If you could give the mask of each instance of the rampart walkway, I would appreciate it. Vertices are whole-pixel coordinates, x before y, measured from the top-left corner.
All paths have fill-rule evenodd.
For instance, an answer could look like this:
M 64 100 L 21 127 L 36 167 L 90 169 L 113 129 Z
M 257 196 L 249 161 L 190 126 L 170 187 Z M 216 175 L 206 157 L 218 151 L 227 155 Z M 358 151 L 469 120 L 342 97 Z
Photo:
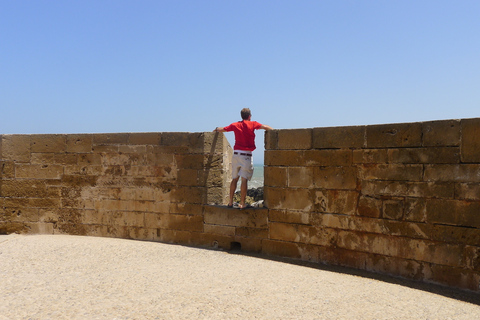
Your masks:
M 0 319 L 476 319 L 480 318 L 480 295 L 369 274 L 348 269 L 296 264 L 225 252 L 158 243 L 108 238 L 50 235 L 12 235 L 0 236 Z

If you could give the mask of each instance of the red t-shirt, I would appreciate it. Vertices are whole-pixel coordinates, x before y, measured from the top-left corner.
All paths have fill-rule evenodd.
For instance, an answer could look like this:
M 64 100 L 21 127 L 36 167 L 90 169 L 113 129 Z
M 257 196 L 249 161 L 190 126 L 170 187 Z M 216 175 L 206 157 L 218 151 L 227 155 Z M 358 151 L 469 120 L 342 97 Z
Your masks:
M 258 122 L 254 121 L 243 120 L 238 122 L 233 123 L 223 129 L 228 132 L 230 131 L 234 131 L 235 137 L 235 144 L 234 149 L 237 150 L 252 151 L 256 149 L 255 142 L 255 132 L 253 131 L 260 129 L 262 125 Z

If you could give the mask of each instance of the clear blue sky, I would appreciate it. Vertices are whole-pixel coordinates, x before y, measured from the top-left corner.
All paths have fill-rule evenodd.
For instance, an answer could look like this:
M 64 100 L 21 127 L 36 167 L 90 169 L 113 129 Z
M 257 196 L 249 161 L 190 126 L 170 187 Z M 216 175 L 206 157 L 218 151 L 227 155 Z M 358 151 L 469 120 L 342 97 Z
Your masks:
M 137 1 L 114 0 L 50 1 L 0 0 L 0 133 L 56 133 L 208 131 L 240 119 L 239 110 L 244 107 L 251 107 L 254 120 L 279 128 L 299 128 L 405 122 L 478 117 L 480 108 L 480 1 L 404 0 L 400 1 L 284 0 L 171 0 Z

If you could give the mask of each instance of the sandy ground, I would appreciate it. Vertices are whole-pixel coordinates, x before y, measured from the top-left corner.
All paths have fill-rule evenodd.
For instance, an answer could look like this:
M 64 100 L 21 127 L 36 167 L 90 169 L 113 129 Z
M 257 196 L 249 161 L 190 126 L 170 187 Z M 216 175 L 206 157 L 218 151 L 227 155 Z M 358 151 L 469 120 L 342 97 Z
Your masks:
M 38 235 L 33 236 L 3 235 L 0 239 L 0 319 L 469 319 L 480 319 L 480 295 L 358 272 L 348 269 L 308 265 L 227 252 L 148 242 L 106 238 Z

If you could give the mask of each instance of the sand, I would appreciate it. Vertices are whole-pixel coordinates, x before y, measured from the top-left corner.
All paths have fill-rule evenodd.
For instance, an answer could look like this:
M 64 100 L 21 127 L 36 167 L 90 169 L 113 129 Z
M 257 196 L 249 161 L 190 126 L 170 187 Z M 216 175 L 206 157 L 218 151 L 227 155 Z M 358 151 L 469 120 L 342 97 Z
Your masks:
M 228 252 L 149 242 L 118 239 L 57 235 L 1 235 L 0 243 L 0 319 L 469 319 L 480 319 L 480 295 L 355 271 L 350 269 L 319 266 Z

